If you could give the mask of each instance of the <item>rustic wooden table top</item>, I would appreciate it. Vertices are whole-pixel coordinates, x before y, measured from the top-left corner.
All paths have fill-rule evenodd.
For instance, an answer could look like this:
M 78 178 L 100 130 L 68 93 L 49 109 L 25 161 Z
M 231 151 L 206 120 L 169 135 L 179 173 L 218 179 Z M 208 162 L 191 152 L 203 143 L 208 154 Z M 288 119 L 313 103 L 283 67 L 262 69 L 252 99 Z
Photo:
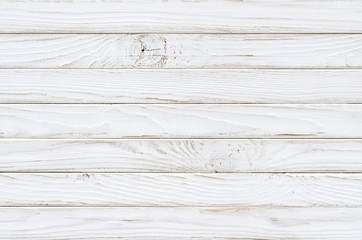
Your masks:
M 149 239 L 204 240 L 209 239 L 362 239 L 362 0 L 189 0 L 69 0 L 0 0 L 0 239 Z

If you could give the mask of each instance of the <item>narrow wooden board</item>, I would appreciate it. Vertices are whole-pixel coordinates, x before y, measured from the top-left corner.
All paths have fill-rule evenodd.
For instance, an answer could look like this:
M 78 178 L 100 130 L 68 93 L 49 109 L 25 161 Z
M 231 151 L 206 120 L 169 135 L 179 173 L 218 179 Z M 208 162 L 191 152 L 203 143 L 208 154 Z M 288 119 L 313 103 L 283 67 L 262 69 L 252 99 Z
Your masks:
M 189 173 L 75 173 L 0 173 L 0 206 L 4 207 L 21 206 L 135 206 L 227 206 L 231 207 L 272 206 L 282 206 L 305 207 L 318 206 L 329 207 L 333 206 L 346 207 L 362 207 L 362 174 L 268 174 L 234 174 L 220 173 L 215 174 Z
M 0 34 L 0 68 L 362 68 L 362 34 L 308 34 L 304 35 L 278 34 L 178 34 L 54 34 Z
M 48 1 L 10 0 L 1 2 L 0 16 L 1 33 L 150 33 L 154 32 L 173 33 L 307 33 L 362 33 L 362 2 L 354 0 L 340 0 L 326 1 L 322 0 L 304 1 L 292 0 L 271 2 L 264 0 L 229 1 L 225 0 L 217 1 L 212 0 L 202 1 L 163 1 L 159 0 L 145 1 L 125 1 L 121 0 L 115 1 Z
M 44 140 L 32 139 L 6 140 L 2 139 L 0 143 L 0 172 L 180 172 L 273 172 L 362 172 L 362 140 L 344 139 L 337 140 L 295 139 L 288 140 L 276 139 L 269 140 L 265 139 L 261 140 L 251 139 L 224 140 L 220 139 L 214 140 L 203 139 L 197 140 L 68 140 Z
M 0 74 L 0 103 L 268 103 L 362 103 L 362 70 L 250 70 L 233 70 L 201 69 L 193 70 L 189 69 L 173 70 L 165 69 L 161 71 L 152 69 L 148 70 L 131 69 L 115 70 L 57 69 L 46 70 L 34 69 L 25 69 L 7 70 L 1 69 Z
M 0 137 L 5 138 L 142 138 L 362 138 L 362 105 L 358 104 L 338 105 L 318 105 L 314 104 L 296 105 L 285 104 L 281 105 L 272 104 L 264 105 L 254 104 L 250 105 L 228 104 L 153 104 L 149 105 L 135 104 L 131 105 L 103 104 L 79 104 L 0 104 Z
M 351 239 L 360 240 L 362 225 L 362 208 L 0 208 L 0 239 L 119 239 L 183 239 L 218 239 L 274 239 Z

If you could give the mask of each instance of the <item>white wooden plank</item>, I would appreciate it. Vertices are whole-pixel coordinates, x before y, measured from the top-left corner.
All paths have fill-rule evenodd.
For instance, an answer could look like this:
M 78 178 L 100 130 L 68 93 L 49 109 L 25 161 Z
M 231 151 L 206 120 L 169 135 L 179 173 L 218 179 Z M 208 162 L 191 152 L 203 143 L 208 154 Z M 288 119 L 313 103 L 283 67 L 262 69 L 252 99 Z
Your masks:
M 0 103 L 362 103 L 362 70 L 236 70 L 191 69 L 175 70 L 166 69 L 162 71 L 152 69 L 148 70 L 129 69 L 117 70 L 59 69 L 43 70 L 38 69 L 12 70 L 2 70 L 0 72 Z
M 290 140 L 275 139 L 251 140 L 244 139 L 232 140 L 210 140 L 206 139 L 198 140 L 69 140 L 40 140 L 36 139 L 6 140 L 2 139 L 0 143 L 0 172 L 146 172 L 362 172 L 362 140 L 345 139 L 335 140 L 294 139 Z
M 136 104 L 129 105 L 104 104 L 54 104 L 0 104 L 0 137 L 5 138 L 297 138 L 362 138 L 362 105 L 358 104 L 322 105 L 315 104 L 295 105 L 286 104 L 280 105 L 274 104 L 262 105 L 254 104 L 250 105 L 228 104 L 155 104 L 148 105 Z
M 317 35 L 311 34 L 302 35 L 278 34 L 203 34 L 137 34 L 133 35 L 117 34 L 1 34 L 0 38 L 0 68 L 358 68 L 362 67 L 362 34 L 322 34 Z
M 304 1 L 292 0 L 271 2 L 267 0 L 223 1 L 163 1 L 159 0 L 147 1 L 55 1 L 2 1 L 0 11 L 0 33 L 133 33 L 149 33 L 156 32 L 179 33 L 266 33 L 320 33 L 362 33 L 362 2 L 354 0 L 342 0 L 326 1 L 322 0 Z
M 109 239 L 113 238 L 130 239 L 203 239 L 297 239 L 360 239 L 362 232 L 362 208 L 357 208 L 164 208 L 0 208 L 0 239 Z
M 264 206 L 292 206 L 296 207 L 325 206 L 353 207 L 362 206 L 362 174 L 323 174 L 319 173 L 309 174 L 267 174 L 219 173 L 215 174 L 199 173 L 99 173 L 0 173 L 0 206 L 119 206 L 224 206 L 237 207 Z

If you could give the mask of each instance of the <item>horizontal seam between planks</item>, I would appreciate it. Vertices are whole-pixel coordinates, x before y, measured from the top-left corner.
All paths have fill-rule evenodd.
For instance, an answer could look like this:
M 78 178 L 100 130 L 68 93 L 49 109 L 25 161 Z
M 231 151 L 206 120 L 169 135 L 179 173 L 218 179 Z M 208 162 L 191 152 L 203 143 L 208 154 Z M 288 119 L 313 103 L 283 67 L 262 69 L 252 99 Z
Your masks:
M 99 102 L 81 103 L 75 102 L 71 103 L 63 102 L 49 102 L 41 103 L 37 102 L 33 103 L 26 102 L 22 103 L 16 102 L 1 102 L 0 100 L 0 105 L 161 105 L 159 104 L 166 105 L 242 105 L 276 105 L 274 104 L 281 105 L 308 105 L 312 103 L 250 103 L 246 102 L 234 103 L 214 103 L 210 102 L 206 103 L 198 102 L 190 103 L 186 102 L 180 103 L 176 103 L 172 102 L 168 103 L 146 103 L 148 102 L 142 103 L 139 102 L 135 103 L 123 103 L 113 102 L 109 103 L 105 102 Z M 362 105 L 362 99 L 361 97 L 361 102 L 335 103 L 314 103 L 312 104 L 321 105 Z
M 344 175 L 347 173 L 343 172 L 338 172 L 334 173 L 328 172 L 299 172 L 301 173 L 295 172 L 242 172 L 230 172 L 229 171 L 230 175 L 251 175 L 255 173 L 257 174 L 264 175 L 286 175 L 290 174 L 311 175 Z M 186 173 L 179 172 L 181 173 L 175 172 L 93 172 L 100 174 L 104 173 L 115 174 L 121 173 L 135 175 L 139 174 L 142 175 L 154 175 L 165 174 L 170 175 L 174 174 L 191 175 L 197 174 L 206 175 L 214 175 L 223 174 L 227 175 L 229 173 L 228 172 L 222 173 L 224 172 L 217 172 L 219 173 L 211 172 L 184 172 Z M 51 174 L 62 174 L 67 173 L 71 174 L 84 173 L 92 173 L 87 171 L 83 172 L 69 172 L 65 171 L 63 172 L 6 172 L 8 173 L 12 173 L 21 175 L 26 174 L 34 174 L 38 173 Z M 358 172 L 349 172 L 349 174 L 360 175 L 362 174 L 362 171 Z
M 344 175 L 348 174 L 355 175 L 361 175 L 362 171 L 355 171 L 357 172 L 351 171 L 346 172 L 340 171 L 318 171 L 314 172 L 312 171 L 290 172 L 285 171 L 277 172 L 273 171 L 269 172 L 264 171 L 252 172 L 243 171 L 245 172 L 224 172 L 220 171 L 216 172 L 144 172 L 140 171 L 140 172 L 105 171 L 101 171 L 44 171 L 0 171 L 0 174 L 20 174 L 18 175 L 27 174 L 84 174 L 88 173 L 93 174 L 125 174 L 135 175 L 139 174 L 143 175 L 150 174 L 150 175 L 155 174 L 164 174 L 168 175 L 177 174 L 194 175 L 192 174 L 213 175 L 221 175 L 219 174 L 226 175 L 299 175 L 297 174 L 304 175 Z
M 122 140 L 158 140 L 156 139 L 163 140 L 178 140 L 176 139 L 185 140 L 198 140 L 202 139 L 209 140 L 234 140 L 241 139 L 239 140 L 245 139 L 243 140 L 258 139 L 256 140 L 265 139 L 270 140 L 274 139 L 279 140 L 291 140 L 296 138 L 281 137 L 267 138 L 263 137 L 257 138 L 259 137 L 245 138 L 217 138 L 213 137 L 207 138 L 203 137 L 199 137 L 191 138 L 193 137 L 181 138 L 161 138 L 163 137 L 158 138 L 136 137 L 138 136 L 130 138 L 129 137 L 111 138 L 92 138 L 90 139 L 98 140 L 102 139 L 103 140 L 113 140 L 117 139 Z M 303 138 L 301 137 L 298 139 L 319 140 L 337 140 L 341 139 L 350 140 L 354 139 L 358 140 L 362 139 L 362 138 L 354 138 L 356 137 L 350 138 L 346 137 L 334 138 L 313 138 L 307 137 Z M 16 138 L 12 137 L 7 138 L 3 137 L 4 138 L 0 138 L 0 140 L 7 139 L 26 139 L 30 140 L 43 139 L 45 138 L 31 138 L 33 137 L 25 138 Z M 46 139 L 53 140 L 74 140 L 76 139 L 70 138 L 48 138 Z
M 256 72 L 264 70 L 267 71 L 287 71 L 291 72 L 296 71 L 311 71 L 309 72 L 319 71 L 323 72 L 328 71 L 344 72 L 348 72 L 352 70 L 362 71 L 362 67 L 357 69 L 343 68 L 302 68 L 291 68 L 293 67 L 287 68 L 252 68 L 247 68 L 162 68 L 163 72 L 182 71 L 186 72 L 191 71 L 220 71 L 225 70 L 231 72 L 241 72 L 254 71 Z M 73 71 L 80 70 L 97 71 L 101 72 L 107 70 L 117 71 L 122 72 L 120 71 L 149 72 L 159 72 L 162 69 L 149 68 L 53 68 L 20 68 L 0 68 L 0 72 L 3 71 L 15 70 L 24 71 L 38 70 L 51 71 Z
M 131 206 L 133 205 L 127 206 L 120 206 L 98 205 L 93 206 L 89 205 L 88 206 L 66 205 L 57 205 L 47 206 L 21 205 L 13 206 L 11 205 L 7 205 L 3 206 L 0 206 L 0 212 L 1 209 L 14 208 L 14 209 L 19 208 L 26 208 L 35 209 L 33 208 L 46 209 L 73 208 L 73 209 L 80 208 L 98 209 L 101 208 L 119 208 L 123 209 L 128 208 L 177 208 L 184 209 L 188 208 L 217 209 L 236 209 L 234 208 L 241 209 L 249 210 L 268 209 L 314 209 L 325 208 L 336 209 L 345 208 L 358 209 L 362 209 L 362 206 L 325 206 L 321 205 L 303 206 L 287 206 L 265 205 L 259 205 L 241 206 L 219 205 L 218 206 L 212 205 L 208 206 L 202 205 L 199 206 L 197 205 L 169 206 L 171 205 L 148 206 Z
M 149 34 L 163 34 L 192 35 L 236 35 L 240 34 L 251 35 L 255 34 L 256 35 L 267 35 L 272 34 L 289 35 L 287 34 L 294 35 L 355 35 L 362 34 L 362 31 L 358 32 L 301 32 L 236 32 L 230 33 L 222 32 L 224 33 L 216 32 L 146 32 L 148 31 L 140 32 L 104 32 L 106 33 L 98 32 L 67 32 L 63 31 L 58 33 L 56 32 L 35 32 L 1 32 L 0 35 L 22 34 L 23 35 L 48 35 L 55 34 L 59 35 L 63 34 L 63 35 L 67 34 L 78 35 L 109 35 L 122 34 L 126 35 Z
M 304 137 L 306 138 L 301 137 L 297 138 L 279 137 L 268 138 L 264 137 L 248 137 L 243 138 L 241 137 L 233 138 L 203 137 L 196 137 L 192 138 L 192 137 L 183 138 L 177 137 L 173 138 L 167 137 L 163 138 L 163 137 L 156 138 L 138 137 L 137 136 L 132 138 L 128 137 L 108 138 L 80 138 L 83 140 L 138 140 L 239 140 L 251 140 L 253 139 L 260 140 L 264 139 L 269 140 L 289 140 L 298 139 L 319 140 L 354 140 L 352 139 L 358 140 L 362 140 L 362 138 L 357 138 L 353 137 L 349 138 L 347 137 L 333 138 L 312 138 Z M 31 137 L 27 138 L 21 137 L 17 138 L 11 137 L 7 138 L 3 136 L 0 140 L 18 140 L 22 139 L 31 140 L 42 140 L 46 139 L 51 140 L 80 140 L 77 138 L 33 138 Z
M 121 138 L 55 138 L 57 139 L 49 138 L 24 138 L 18 137 L 20 138 L 0 138 L 0 141 L 25 141 L 29 140 L 44 141 L 70 141 L 74 140 L 79 141 L 93 141 L 106 140 L 104 141 L 111 140 L 115 140 L 126 141 L 124 140 L 137 141 L 141 140 L 143 139 L 137 139 L 133 138 L 129 139 Z M 212 139 L 219 140 L 231 140 L 229 141 L 238 140 L 251 140 L 255 139 L 260 140 L 266 139 L 264 140 L 273 140 L 273 138 L 258 138 L 253 137 L 251 138 L 148 138 L 143 140 L 157 140 L 163 141 L 168 140 L 214 140 Z M 309 140 L 331 140 L 329 139 L 342 141 L 345 140 L 362 140 L 362 138 L 310 138 Z M 307 139 L 308 138 L 295 137 L 293 138 L 274 138 L 276 141 L 285 140 L 307 140 Z
M 267 104 L 261 103 L 255 103 L 251 104 L 247 103 L 243 104 L 237 103 L 219 103 L 215 104 L 211 103 L 205 103 L 201 104 L 195 103 L 181 103 L 183 105 L 258 105 L 262 106 Z M 303 103 L 305 104 L 297 103 L 291 103 L 287 105 L 294 106 L 298 106 L 302 105 L 313 106 L 327 105 L 336 106 L 347 106 L 351 104 L 339 103 L 328 103 L 324 104 L 314 103 Z M 166 105 L 180 105 L 180 103 L 150 103 L 145 104 L 139 103 L 135 103 L 131 105 L 138 105 L 142 106 L 147 105 L 161 105 L 159 106 Z M 68 103 L 64 104 L 56 103 L 42 103 L 40 104 L 47 105 L 76 105 L 74 106 L 85 104 L 83 103 Z M 129 103 L 104 103 L 100 104 L 92 103 L 88 103 L 88 105 L 126 105 Z M 36 103 L 16 103 L 13 105 L 20 105 L 24 104 L 31 105 L 33 104 L 36 105 Z M 273 105 L 275 106 L 284 105 L 286 104 L 274 103 L 270 103 L 267 105 Z M 4 104 L 5 103 L 0 103 L 0 106 Z
M 63 68 L 59 67 L 59 68 L 55 67 L 43 68 L 21 68 L 15 67 L 17 68 L 0 68 L 0 70 L 162 70 L 187 70 L 185 69 L 194 70 L 199 70 L 203 69 L 210 70 L 260 70 L 362 70 L 362 67 L 351 67 L 329 68 L 314 68 L 308 67 L 302 68 L 304 67 L 298 68 L 293 67 L 289 68 L 288 67 L 282 68 L 276 68 L 272 67 L 268 68 L 239 68 L 195 68 L 191 67 L 185 68 L 186 67 L 178 68 L 140 68 L 135 67 L 129 68 Z

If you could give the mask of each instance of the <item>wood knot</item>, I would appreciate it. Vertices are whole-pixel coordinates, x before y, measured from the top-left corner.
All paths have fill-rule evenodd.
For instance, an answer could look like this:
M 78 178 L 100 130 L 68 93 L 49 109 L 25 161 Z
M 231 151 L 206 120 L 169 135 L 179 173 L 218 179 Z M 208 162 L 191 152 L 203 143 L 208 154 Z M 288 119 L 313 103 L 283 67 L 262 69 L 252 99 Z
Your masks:
M 137 34 L 135 35 L 130 35 L 132 38 L 131 55 L 134 61 L 133 66 L 136 67 L 157 67 L 162 68 L 165 64 L 167 60 L 167 54 L 166 56 L 167 46 L 167 42 L 165 38 L 156 34 Z

